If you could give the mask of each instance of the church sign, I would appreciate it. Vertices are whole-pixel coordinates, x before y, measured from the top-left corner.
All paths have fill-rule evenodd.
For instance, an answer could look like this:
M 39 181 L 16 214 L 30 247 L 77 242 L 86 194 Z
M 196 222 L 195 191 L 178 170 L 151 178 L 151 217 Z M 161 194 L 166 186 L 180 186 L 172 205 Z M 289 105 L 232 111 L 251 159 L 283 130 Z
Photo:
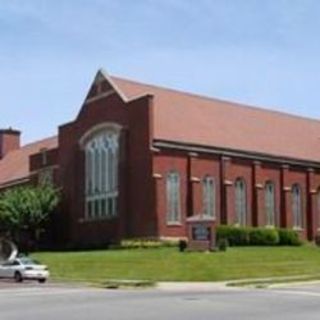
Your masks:
M 202 223 L 197 223 L 192 226 L 192 240 L 195 241 L 210 241 L 211 239 L 211 228 Z
M 211 218 L 205 217 L 198 215 L 200 216 L 195 216 L 191 217 L 187 220 L 188 230 L 188 249 L 192 251 L 207 251 L 215 249 L 215 236 L 216 238 L 215 229 L 215 221 Z

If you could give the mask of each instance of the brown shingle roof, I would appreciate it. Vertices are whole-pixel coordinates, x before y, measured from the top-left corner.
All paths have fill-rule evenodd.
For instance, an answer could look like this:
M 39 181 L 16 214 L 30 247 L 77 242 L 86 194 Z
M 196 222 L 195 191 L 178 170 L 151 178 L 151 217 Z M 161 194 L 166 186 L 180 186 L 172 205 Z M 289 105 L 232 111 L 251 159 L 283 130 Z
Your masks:
M 128 99 L 147 93 L 154 95 L 154 139 L 173 141 L 253 152 L 310 161 L 320 162 L 320 121 L 296 116 L 280 112 L 263 109 L 196 95 L 122 79 L 115 77 L 111 78 Z
M 43 148 L 51 149 L 56 148 L 58 144 L 57 137 L 51 137 L 32 143 L 28 144 L 22 147 L 7 154 L 0 162 L 0 186 L 8 183 L 14 181 L 28 177 L 30 173 L 29 170 L 29 156 L 38 152 Z
M 287 114 L 196 95 L 115 77 L 111 77 L 112 80 L 125 96 L 129 99 L 146 94 L 154 94 L 154 139 L 179 142 L 253 152 L 310 161 L 320 162 L 320 121 Z M 57 137 L 50 137 L 24 146 L 6 155 L 0 162 L 0 186 L 29 176 L 29 156 L 38 152 L 43 148 L 52 149 L 58 147 Z

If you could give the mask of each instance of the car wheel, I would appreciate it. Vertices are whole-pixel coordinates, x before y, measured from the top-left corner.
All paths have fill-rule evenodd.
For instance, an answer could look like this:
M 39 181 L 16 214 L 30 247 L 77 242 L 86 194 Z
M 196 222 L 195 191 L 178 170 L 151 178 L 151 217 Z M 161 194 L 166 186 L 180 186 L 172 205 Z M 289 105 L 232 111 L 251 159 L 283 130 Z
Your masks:
M 15 281 L 18 282 L 22 282 L 23 280 L 23 278 L 20 272 L 15 272 L 14 277 Z
M 38 282 L 41 283 L 45 283 L 47 279 L 43 278 L 41 279 L 39 279 Z

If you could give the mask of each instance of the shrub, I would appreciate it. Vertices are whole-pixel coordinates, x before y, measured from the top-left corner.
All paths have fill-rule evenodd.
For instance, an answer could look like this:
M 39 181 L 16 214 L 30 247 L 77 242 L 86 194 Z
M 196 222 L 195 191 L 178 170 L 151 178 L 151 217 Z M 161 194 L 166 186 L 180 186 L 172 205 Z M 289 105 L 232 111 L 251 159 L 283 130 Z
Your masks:
M 224 238 L 220 238 L 217 243 L 218 250 L 221 251 L 226 251 L 228 246 L 228 240 Z
M 250 228 L 249 235 L 249 239 L 250 245 L 255 245 L 268 246 L 275 245 L 279 244 L 279 235 L 278 231 L 274 229 L 258 228 Z
M 122 240 L 120 244 L 120 248 L 127 249 L 150 248 L 171 247 L 177 247 L 179 243 L 178 244 L 178 240 L 161 240 L 142 238 L 135 238 L 133 239 L 126 239 Z
M 187 241 L 185 240 L 179 240 L 179 245 L 178 243 L 179 249 L 180 252 L 184 252 L 186 250 L 187 246 Z
M 279 245 L 298 246 L 302 244 L 301 240 L 300 240 L 298 232 L 294 230 L 286 229 L 280 228 L 282 229 L 278 229 L 279 239 Z
M 245 227 L 238 227 L 232 226 L 222 225 L 217 227 L 216 233 L 217 243 L 218 244 L 220 239 L 226 239 L 230 246 L 262 245 L 278 245 L 297 246 L 302 244 L 298 234 L 295 230 L 287 229 L 269 229 L 265 228 Z M 319 246 L 320 244 L 320 234 L 319 236 Z
M 228 242 L 230 246 L 242 246 L 249 245 L 249 228 L 239 227 L 229 226 L 223 225 L 217 227 L 217 241 L 218 243 L 220 239 L 226 239 Z
M 320 246 L 320 234 L 317 234 L 315 237 L 315 243 L 319 248 Z
M 279 245 L 300 245 L 301 243 L 300 238 L 299 240 L 299 235 L 296 231 L 288 229 L 286 229 L 280 228 L 282 229 L 278 229 L 279 237 Z

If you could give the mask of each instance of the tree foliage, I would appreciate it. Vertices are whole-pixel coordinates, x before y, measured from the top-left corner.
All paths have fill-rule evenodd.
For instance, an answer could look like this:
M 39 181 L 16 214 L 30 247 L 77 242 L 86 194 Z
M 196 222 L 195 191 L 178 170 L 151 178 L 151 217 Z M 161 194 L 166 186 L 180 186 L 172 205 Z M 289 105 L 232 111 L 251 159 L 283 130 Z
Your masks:
M 46 226 L 51 214 L 57 206 L 59 201 L 59 191 L 49 184 L 41 187 L 34 187 L 30 186 L 13 188 L 6 191 L 0 196 L 0 221 L 1 229 L 9 233 L 12 238 L 18 242 L 21 237 L 21 234 L 26 232 L 32 237 L 34 241 L 37 241 L 41 232 Z

